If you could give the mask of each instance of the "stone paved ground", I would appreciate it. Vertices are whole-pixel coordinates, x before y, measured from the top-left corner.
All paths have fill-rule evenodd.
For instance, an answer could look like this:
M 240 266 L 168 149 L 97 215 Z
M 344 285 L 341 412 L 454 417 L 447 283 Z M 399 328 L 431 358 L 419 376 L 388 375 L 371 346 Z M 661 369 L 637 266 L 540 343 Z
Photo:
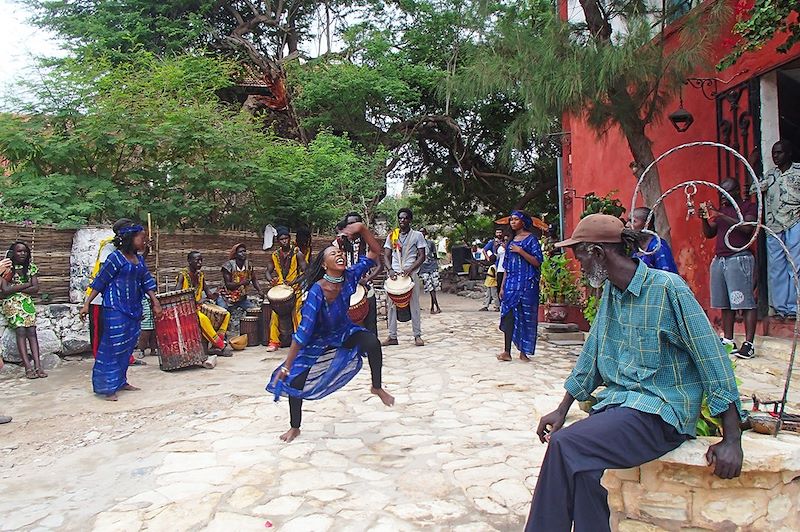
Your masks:
M 501 338 L 495 328 L 497 314 L 476 312 L 477 302 L 445 296 L 442 305 L 446 312 L 434 318 L 424 314 L 425 348 L 412 347 L 408 326 L 401 330 L 401 345 L 385 350 L 385 386 L 398 400 L 394 408 L 387 408 L 367 392 L 369 381 L 367 368 L 344 389 L 321 401 L 306 402 L 303 434 L 289 445 L 277 439 L 288 426 L 287 401 L 275 404 L 263 389 L 268 374 L 284 356 L 253 347 L 219 363 L 215 370 L 194 369 L 168 373 L 159 371 L 154 358 L 146 368 L 131 368 L 130 380 L 144 391 L 123 393 L 118 404 L 100 401 L 90 394 L 90 361 L 66 362 L 43 380 L 27 381 L 6 370 L 0 381 L 1 411 L 15 416 L 14 422 L 0 427 L 0 530 L 264 530 L 268 520 L 281 531 L 350 530 L 519 530 L 523 524 L 545 447 L 536 441 L 533 429 L 536 418 L 554 407 L 563 395 L 562 381 L 576 359 L 573 350 L 541 344 L 534 362 L 496 363 Z M 739 374 L 759 373 L 759 380 L 769 379 L 762 361 L 741 363 Z M 574 408 L 571 420 L 584 415 Z

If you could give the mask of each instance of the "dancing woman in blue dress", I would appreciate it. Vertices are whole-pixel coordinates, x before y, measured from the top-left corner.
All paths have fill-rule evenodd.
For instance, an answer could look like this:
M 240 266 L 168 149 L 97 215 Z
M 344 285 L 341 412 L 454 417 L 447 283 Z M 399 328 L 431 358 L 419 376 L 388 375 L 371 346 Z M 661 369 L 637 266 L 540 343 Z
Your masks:
M 288 396 L 290 412 L 290 430 L 280 436 L 283 441 L 290 442 L 300 434 L 302 399 L 320 399 L 341 388 L 355 376 L 362 367 L 362 357 L 366 355 L 371 371 L 371 392 L 379 397 L 386 406 L 393 406 L 394 398 L 383 389 L 381 384 L 382 350 L 380 342 L 375 335 L 364 328 L 353 324 L 347 313 L 350 299 L 363 275 L 376 265 L 376 260 L 381 250 L 380 244 L 362 222 L 347 225 L 341 232 L 349 238 L 359 235 L 367 244 L 368 252 L 347 269 L 345 252 L 331 245 L 320 252 L 304 276 L 303 285 L 307 297 L 302 309 L 301 321 L 294 335 L 286 360 L 272 375 L 266 389 L 274 394 L 276 400 L 282 396 Z
M 91 285 L 91 289 L 81 311 L 81 318 L 88 316 L 90 303 L 102 292 L 103 296 L 102 316 L 104 325 L 92 374 L 93 391 L 111 401 L 118 400 L 117 391 L 122 390 L 136 390 L 140 389 L 127 382 L 127 372 L 129 361 L 139 337 L 143 312 L 142 301 L 145 295 L 151 300 L 154 317 L 159 317 L 163 311 L 155 295 L 156 284 L 139 252 L 145 250 L 146 240 L 144 228 L 129 221 L 114 229 L 116 233 L 113 243 L 117 249 L 105 261 Z
M 537 238 L 532 232 L 533 226 L 531 217 L 524 212 L 514 210 L 510 218 L 510 225 L 514 233 L 513 240 L 508 245 L 504 261 L 505 274 L 499 294 L 501 302 L 501 315 L 500 330 L 504 331 L 505 341 L 504 351 L 496 356 L 499 361 L 510 361 L 512 358 L 510 353 L 512 341 L 520 352 L 519 359 L 527 362 L 534 353 L 536 345 L 538 320 L 540 270 L 543 254 Z

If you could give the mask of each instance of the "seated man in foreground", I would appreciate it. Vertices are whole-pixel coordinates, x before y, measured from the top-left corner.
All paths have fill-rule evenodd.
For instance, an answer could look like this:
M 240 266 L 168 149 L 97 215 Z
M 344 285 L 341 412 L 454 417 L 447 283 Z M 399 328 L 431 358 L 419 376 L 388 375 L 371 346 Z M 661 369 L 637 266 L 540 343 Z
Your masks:
M 728 479 L 740 476 L 742 464 L 739 394 L 730 361 L 708 319 L 685 282 L 675 274 L 649 268 L 630 254 L 636 243 L 636 232 L 625 230 L 621 221 L 613 216 L 593 214 L 580 221 L 571 238 L 555 245 L 572 249 L 592 287 L 605 286 L 598 313 L 580 357 L 565 383 L 566 395 L 557 409 L 541 418 L 537 430 L 540 440 L 549 443 L 536 486 L 526 531 L 559 532 L 577 531 L 610 531 L 607 491 L 599 484 L 605 469 L 631 468 L 655 459 L 693 438 L 704 392 L 712 415 L 723 417 L 723 440 L 709 448 L 706 458 L 718 477 Z M 597 394 L 598 401 L 590 416 L 562 429 L 572 401 L 586 401 L 602 383 L 607 387 Z

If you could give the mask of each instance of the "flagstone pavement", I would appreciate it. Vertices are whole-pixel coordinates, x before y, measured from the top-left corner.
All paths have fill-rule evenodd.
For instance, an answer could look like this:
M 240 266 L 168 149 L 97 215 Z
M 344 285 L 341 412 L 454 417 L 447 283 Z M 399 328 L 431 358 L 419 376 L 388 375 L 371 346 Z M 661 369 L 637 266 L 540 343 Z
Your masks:
M 401 345 L 384 349 L 384 387 L 397 398 L 396 406 L 388 408 L 370 393 L 367 367 L 346 387 L 322 400 L 305 402 L 302 434 L 289 445 L 277 439 L 288 427 L 288 401 L 275 402 L 263 389 L 268 375 L 281 361 L 286 350 L 268 354 L 264 348 L 251 348 L 221 360 L 213 371 L 200 368 L 161 373 L 154 358 L 148 357 L 149 366 L 131 368 L 128 380 L 144 390 L 122 393 L 118 403 L 103 402 L 90 394 L 91 361 L 65 362 L 46 379 L 26 380 L 5 371 L 0 379 L 0 413 L 14 415 L 14 422 L 0 427 L 0 530 L 171 530 L 237 531 L 274 529 L 282 531 L 365 530 L 521 530 L 545 448 L 534 435 L 535 419 L 552 409 L 563 395 L 562 382 L 574 363 L 578 348 L 556 347 L 541 342 L 533 362 L 498 363 L 494 357 L 501 347 L 497 312 L 477 312 L 478 302 L 444 295 L 440 316 L 423 315 L 425 347 L 413 347 L 409 324 L 401 324 Z M 584 415 L 575 407 L 569 417 L 576 420 Z

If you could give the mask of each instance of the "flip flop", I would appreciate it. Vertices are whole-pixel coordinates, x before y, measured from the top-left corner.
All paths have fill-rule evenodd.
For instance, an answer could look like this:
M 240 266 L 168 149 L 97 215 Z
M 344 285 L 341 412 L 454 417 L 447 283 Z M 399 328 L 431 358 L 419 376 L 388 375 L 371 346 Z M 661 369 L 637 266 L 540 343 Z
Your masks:
M 47 378 L 48 376 L 48 375 L 43 369 L 40 369 L 36 370 L 37 377 L 42 378 Z
M 36 379 L 39 377 L 38 376 L 35 371 L 36 370 L 30 369 L 32 370 L 26 370 L 25 373 L 26 378 L 31 379 Z

